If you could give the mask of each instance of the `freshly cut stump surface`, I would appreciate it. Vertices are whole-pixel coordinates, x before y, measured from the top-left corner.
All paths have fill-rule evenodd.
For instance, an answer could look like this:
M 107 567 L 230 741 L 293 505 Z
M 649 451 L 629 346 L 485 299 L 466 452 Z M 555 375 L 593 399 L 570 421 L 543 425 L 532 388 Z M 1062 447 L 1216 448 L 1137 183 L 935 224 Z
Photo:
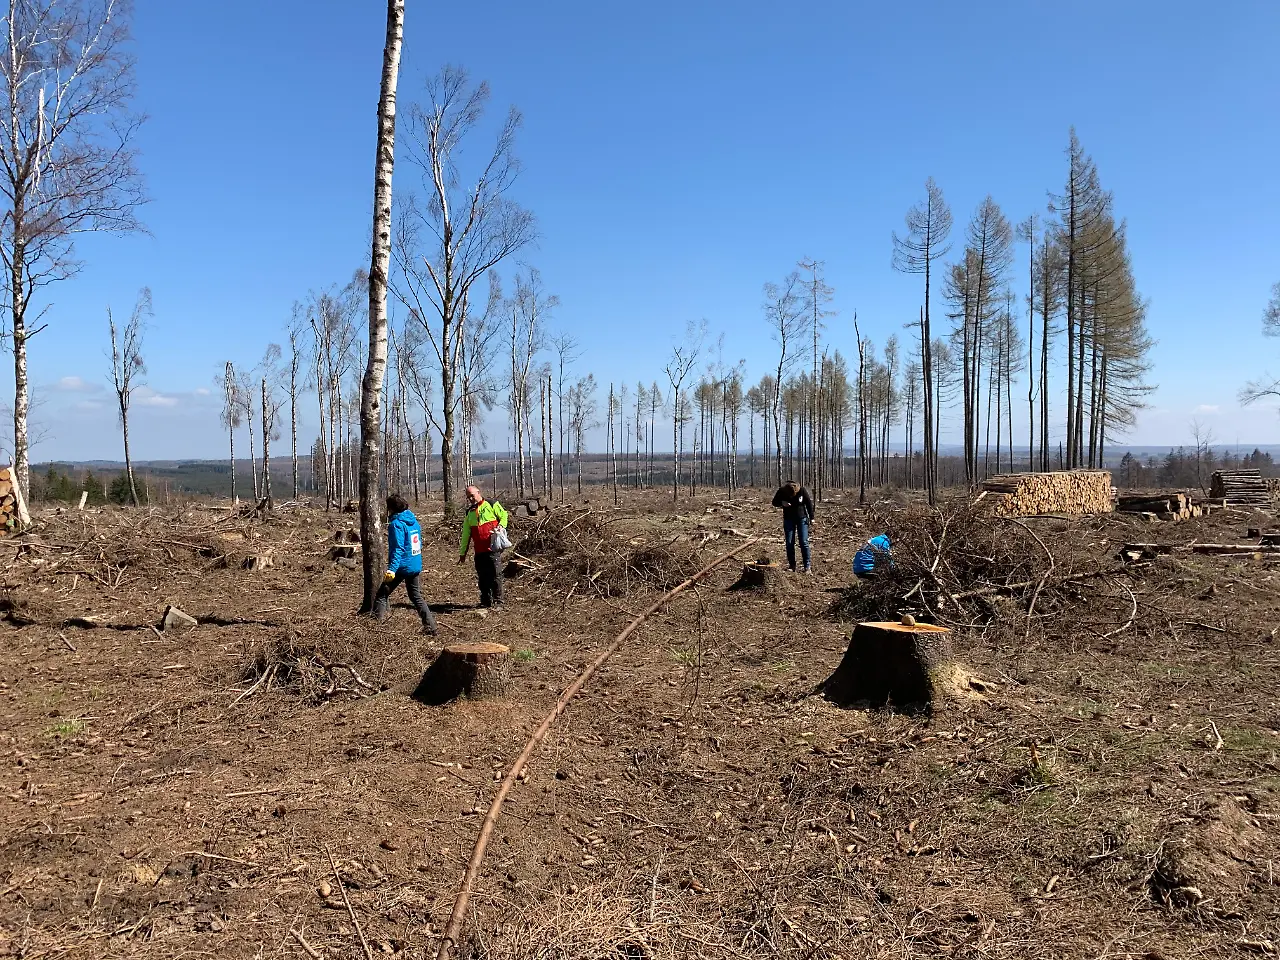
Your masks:
M 470 699 L 499 698 L 509 690 L 511 682 L 510 647 L 492 642 L 466 642 L 447 645 L 425 672 L 414 694 L 414 698 L 431 705 L 443 705 L 464 696 Z
M 751 590 L 763 592 L 774 592 L 779 584 L 781 567 L 776 563 L 747 562 L 743 566 L 741 576 L 731 589 L 742 590 Z
M 955 667 L 950 631 L 946 628 L 927 624 L 888 622 L 869 622 L 856 625 L 841 663 L 823 686 L 825 697 L 843 706 L 866 704 L 875 708 L 887 704 L 906 709 L 931 709 L 935 702 L 945 697 L 948 680 Z

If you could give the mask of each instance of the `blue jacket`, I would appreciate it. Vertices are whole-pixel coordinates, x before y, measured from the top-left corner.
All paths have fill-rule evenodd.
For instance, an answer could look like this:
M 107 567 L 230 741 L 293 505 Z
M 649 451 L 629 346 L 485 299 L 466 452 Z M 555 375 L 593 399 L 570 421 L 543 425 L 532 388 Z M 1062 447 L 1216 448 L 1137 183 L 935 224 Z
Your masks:
M 391 518 L 388 527 L 388 555 L 387 570 L 393 573 L 406 574 L 417 574 L 422 572 L 422 541 L 421 528 L 415 515 L 408 509 Z
M 885 535 L 879 535 L 869 540 L 863 548 L 856 553 L 853 562 L 853 571 L 859 575 L 875 572 L 878 565 L 891 566 L 892 562 L 890 553 L 891 545 L 889 538 Z

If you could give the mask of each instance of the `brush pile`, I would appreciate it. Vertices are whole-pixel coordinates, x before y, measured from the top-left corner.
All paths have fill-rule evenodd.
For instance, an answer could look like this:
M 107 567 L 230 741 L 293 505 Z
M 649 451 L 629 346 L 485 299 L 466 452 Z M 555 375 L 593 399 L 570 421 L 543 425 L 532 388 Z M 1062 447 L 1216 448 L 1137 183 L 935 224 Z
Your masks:
M 386 655 L 351 637 L 305 637 L 290 628 L 282 635 L 250 649 L 248 666 L 241 680 L 249 685 L 240 693 L 235 703 L 275 688 L 309 700 L 321 700 L 343 695 L 362 697 L 380 691 L 388 678 L 384 676 L 387 660 Z
M 568 589 L 594 593 L 609 597 L 624 596 L 641 589 L 669 589 L 681 582 L 701 565 L 699 551 L 688 538 L 678 537 L 658 542 L 636 541 L 611 532 L 609 523 L 591 510 L 582 512 L 554 511 L 544 516 L 528 534 L 517 538 L 512 557 L 521 574 L 530 574 L 541 581 L 558 583 Z
M 1010 616 L 1047 615 L 1073 607 L 1081 591 L 1106 592 L 1105 576 L 1117 570 L 1114 560 L 1078 538 L 1062 536 L 1069 529 L 1067 521 L 1053 520 L 1036 524 L 1014 518 L 989 517 L 981 505 L 959 501 L 936 511 L 921 509 L 871 514 L 864 522 L 870 534 L 886 533 L 892 542 L 892 566 L 873 579 L 858 581 L 844 591 L 831 610 L 838 619 L 853 621 L 897 621 L 902 614 L 911 614 L 922 622 L 951 626 L 985 627 Z

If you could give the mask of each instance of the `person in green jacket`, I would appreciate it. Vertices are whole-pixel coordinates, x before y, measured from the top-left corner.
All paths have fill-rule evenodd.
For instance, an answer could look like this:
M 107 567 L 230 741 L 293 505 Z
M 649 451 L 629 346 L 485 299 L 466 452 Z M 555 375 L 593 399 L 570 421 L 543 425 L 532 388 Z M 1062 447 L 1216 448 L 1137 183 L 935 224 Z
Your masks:
M 491 550 L 491 538 L 495 530 L 500 527 L 505 530 L 508 522 L 508 514 L 500 503 L 486 501 L 478 487 L 473 485 L 466 488 L 465 494 L 469 508 L 463 525 L 458 563 L 465 563 L 469 546 L 474 545 L 476 571 L 480 593 L 480 607 L 500 606 L 503 601 L 502 577 L 500 568 L 501 550 Z

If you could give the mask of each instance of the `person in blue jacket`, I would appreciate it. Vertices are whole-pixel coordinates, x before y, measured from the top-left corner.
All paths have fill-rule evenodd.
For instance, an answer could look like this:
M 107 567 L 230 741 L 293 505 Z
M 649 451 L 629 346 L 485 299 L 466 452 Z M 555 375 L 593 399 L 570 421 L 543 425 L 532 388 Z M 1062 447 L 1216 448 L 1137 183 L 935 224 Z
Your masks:
M 375 596 L 374 615 L 380 619 L 389 615 L 389 597 L 401 582 L 405 583 L 409 598 L 419 615 L 426 635 L 436 635 L 437 626 L 432 612 L 422 597 L 419 580 L 422 569 L 422 537 L 420 525 L 404 498 L 397 494 L 387 497 L 388 531 L 388 560 L 384 580 Z
M 868 579 L 876 576 L 879 570 L 892 566 L 891 547 L 890 538 L 886 535 L 879 535 L 870 539 L 855 555 L 853 562 L 853 570 L 856 576 L 861 579 Z

